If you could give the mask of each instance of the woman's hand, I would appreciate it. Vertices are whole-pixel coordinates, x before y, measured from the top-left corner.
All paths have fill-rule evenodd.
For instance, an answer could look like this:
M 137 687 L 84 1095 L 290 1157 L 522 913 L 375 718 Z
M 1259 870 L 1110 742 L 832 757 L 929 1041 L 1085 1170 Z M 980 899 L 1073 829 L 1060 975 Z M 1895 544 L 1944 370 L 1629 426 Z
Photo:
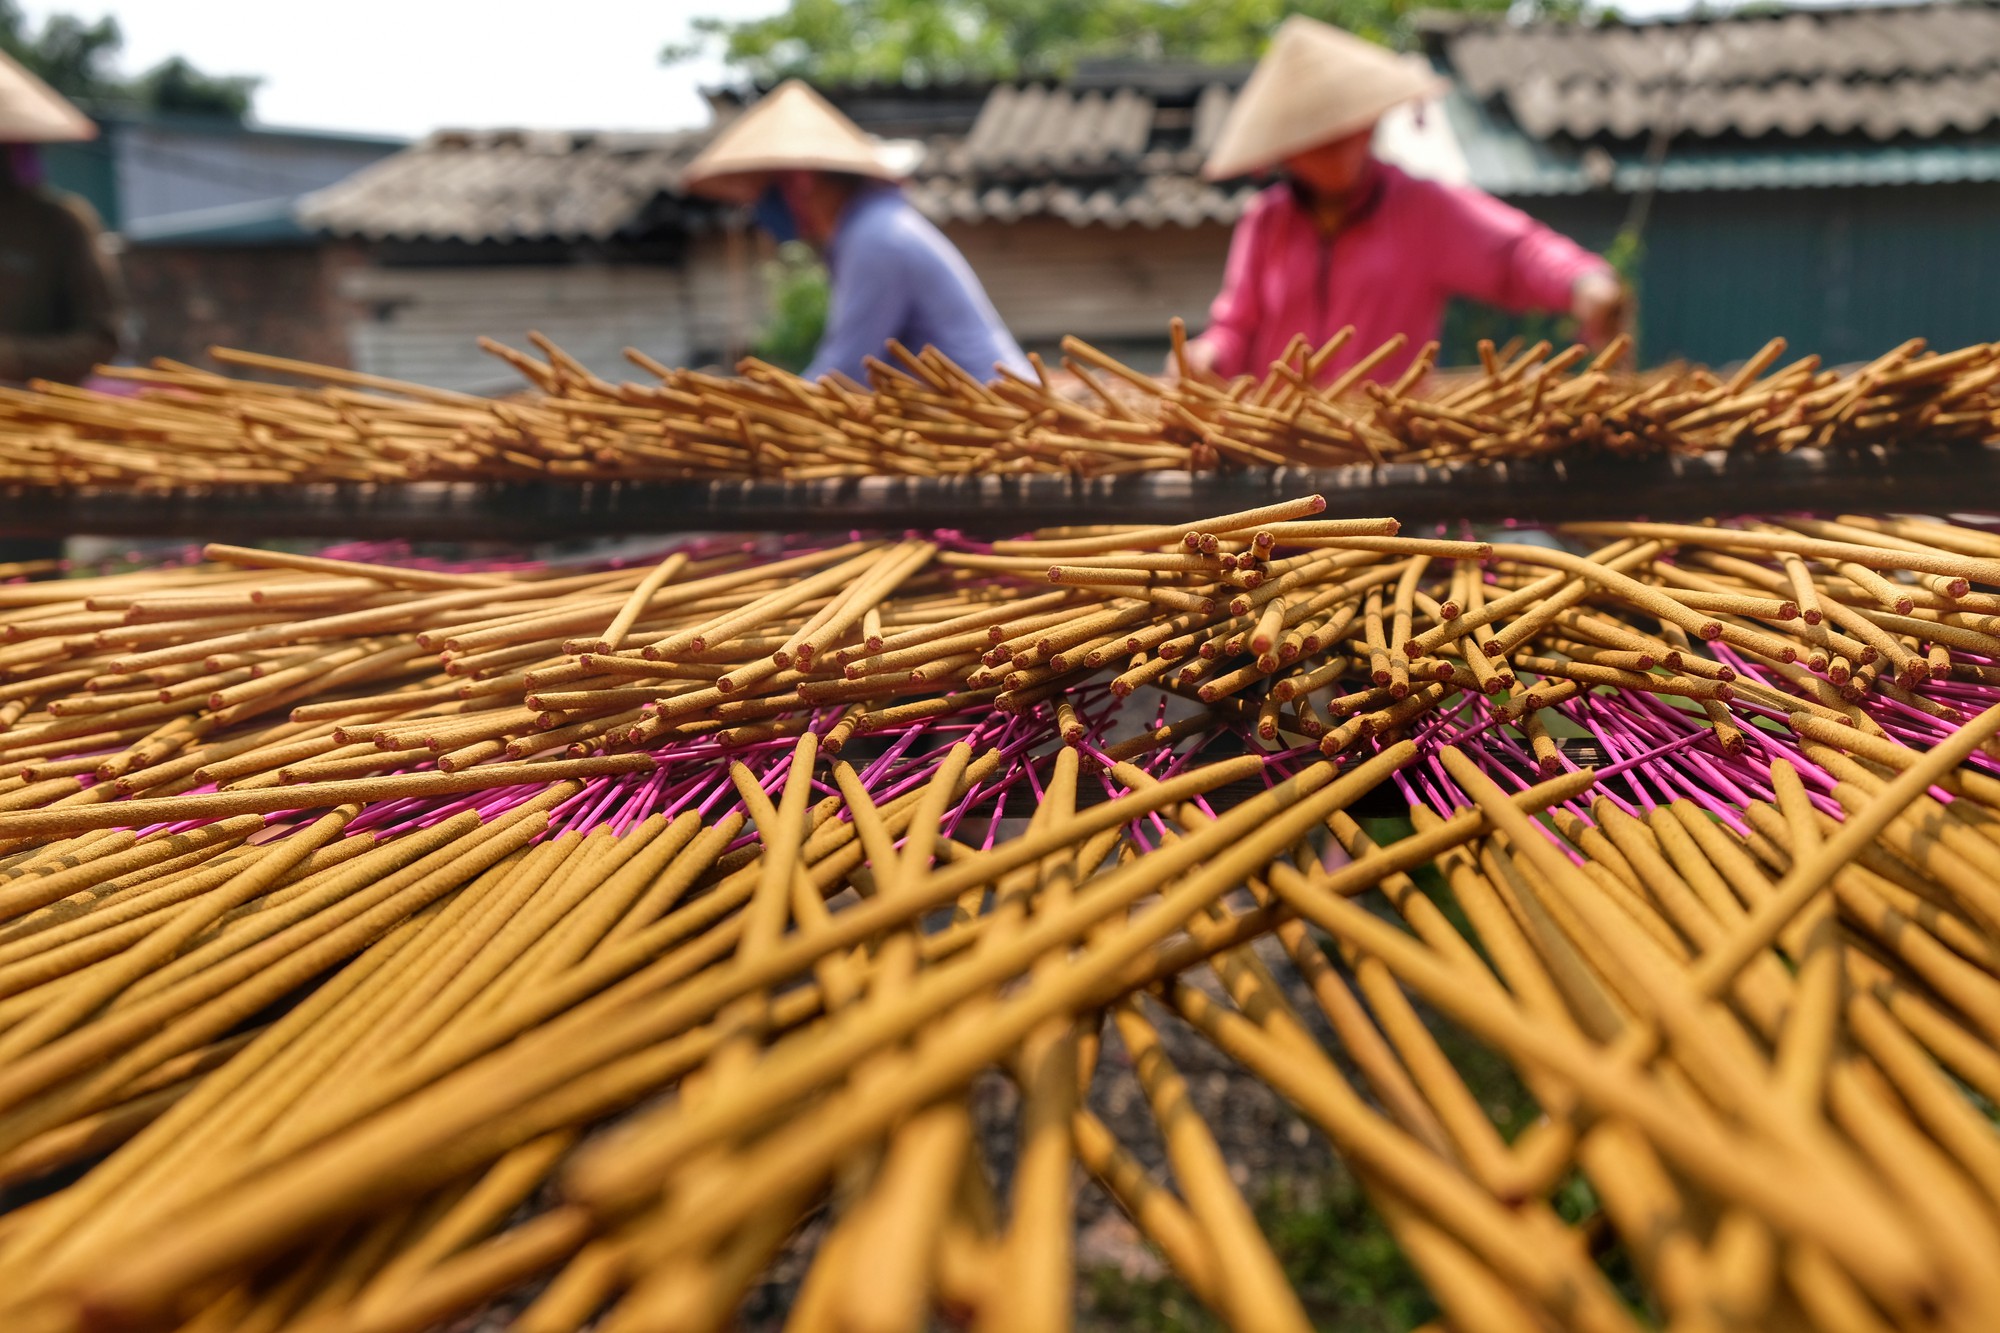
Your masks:
M 1187 340 L 1183 347 L 1183 354 L 1189 376 L 1203 380 L 1213 380 L 1217 351 L 1212 345 L 1199 338 Z M 1170 382 L 1180 380 L 1182 370 L 1181 361 L 1170 353 L 1163 371 L 1162 378 Z
M 1578 323 L 1580 336 L 1592 348 L 1601 348 L 1623 331 L 1628 311 L 1628 295 L 1623 285 L 1613 273 L 1605 269 L 1593 269 L 1578 277 L 1573 285 L 1571 313 Z

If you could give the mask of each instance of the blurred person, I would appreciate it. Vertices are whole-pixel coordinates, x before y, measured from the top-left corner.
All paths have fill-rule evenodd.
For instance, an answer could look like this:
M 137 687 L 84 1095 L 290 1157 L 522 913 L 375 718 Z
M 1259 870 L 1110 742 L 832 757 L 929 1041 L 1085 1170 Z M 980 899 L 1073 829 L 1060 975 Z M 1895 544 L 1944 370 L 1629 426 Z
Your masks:
M 1443 83 L 1405 58 L 1324 23 L 1295 15 L 1286 20 L 1234 103 L 1203 168 L 1204 177 L 1219 182 L 1277 170 L 1283 179 L 1255 196 L 1235 226 L 1222 284 L 1207 330 L 1185 346 L 1189 370 L 1224 377 L 1264 373 L 1299 334 L 1317 348 L 1350 324 L 1356 334 L 1319 369 L 1320 383 L 1327 383 L 1400 333 L 1407 343 L 1370 370 L 1369 378 L 1392 381 L 1410 366 L 1423 344 L 1437 338 L 1448 300 L 1458 295 L 1517 312 L 1533 310 L 1571 314 L 1584 340 L 1598 346 L 1617 334 L 1627 305 L 1624 289 L 1607 263 L 1534 219 L 1475 188 L 1420 179 L 1372 156 L 1375 125 L 1392 108 L 1437 94 Z
M 43 184 L 38 144 L 92 139 L 98 131 L 89 119 L 20 65 L 0 54 L 0 381 L 22 382 L 37 378 L 76 383 L 117 352 L 119 317 L 116 280 L 97 216 L 85 201 Z
M 116 282 L 97 218 L 86 202 L 43 185 L 37 145 L 93 139 L 98 131 L 91 120 L 18 63 L 0 53 L 0 383 L 45 379 L 77 383 L 117 351 L 119 317 Z M 0 534 L 0 564 L 57 559 L 63 551 L 61 539 L 20 539 Z
M 990 377 L 996 364 L 1027 375 L 1031 367 L 960 251 L 907 199 L 899 184 L 907 174 L 886 149 L 799 79 L 782 84 L 726 127 L 685 169 L 683 186 L 710 197 L 751 206 L 757 223 L 780 242 L 799 238 L 823 254 L 830 274 L 830 306 L 826 327 L 805 376 L 813 379 L 835 371 L 865 385 L 865 357 L 885 358 L 891 338 L 916 352 L 929 344 L 975 376 Z

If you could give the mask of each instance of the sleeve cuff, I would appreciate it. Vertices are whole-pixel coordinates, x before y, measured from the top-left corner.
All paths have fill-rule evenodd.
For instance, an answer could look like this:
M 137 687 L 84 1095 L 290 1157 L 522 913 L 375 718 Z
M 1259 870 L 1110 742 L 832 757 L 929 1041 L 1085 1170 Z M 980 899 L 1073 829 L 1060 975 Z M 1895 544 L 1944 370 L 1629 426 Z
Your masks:
M 1213 351 L 1212 368 L 1216 374 L 1226 379 L 1240 374 L 1247 354 L 1245 339 L 1235 331 L 1219 325 L 1213 325 L 1192 341 L 1199 343 Z

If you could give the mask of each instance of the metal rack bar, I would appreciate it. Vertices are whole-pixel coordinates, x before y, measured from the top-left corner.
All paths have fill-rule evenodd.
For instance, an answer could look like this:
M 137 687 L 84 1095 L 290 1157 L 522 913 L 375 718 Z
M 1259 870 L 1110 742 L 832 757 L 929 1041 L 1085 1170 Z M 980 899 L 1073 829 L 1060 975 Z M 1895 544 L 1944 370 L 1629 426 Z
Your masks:
M 1179 522 L 1317 491 L 1328 498 L 1328 516 L 1392 515 L 1412 524 L 1461 521 L 1534 523 L 1644 517 L 1677 521 L 1744 512 L 1839 511 L 1965 512 L 2000 509 L 2000 447 L 1906 444 L 1897 448 L 1833 453 L 1818 450 L 1635 458 L 1596 456 L 1428 467 L 1407 465 L 1201 473 L 1161 472 L 1095 479 L 1056 474 L 946 478 L 877 477 L 812 481 L 328 484 L 177 491 L 0 491 L 0 536 L 181 536 L 199 538 L 341 537 L 519 541 L 682 531 L 819 531 L 851 528 L 946 527 L 989 536 L 1054 524 Z

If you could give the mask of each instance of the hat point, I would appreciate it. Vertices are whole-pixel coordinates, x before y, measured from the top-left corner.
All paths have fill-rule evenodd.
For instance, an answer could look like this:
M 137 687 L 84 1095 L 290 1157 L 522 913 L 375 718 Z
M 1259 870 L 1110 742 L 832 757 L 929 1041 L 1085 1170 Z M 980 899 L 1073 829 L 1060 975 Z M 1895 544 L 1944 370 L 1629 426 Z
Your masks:
M 1210 180 L 1232 179 L 1267 168 L 1290 156 L 1369 127 L 1397 105 L 1435 95 L 1445 84 L 1414 60 L 1315 19 L 1295 14 L 1281 22 L 1270 47 L 1238 94 L 1202 172 Z
M 727 124 L 682 172 L 682 184 L 692 191 L 741 202 L 756 197 L 771 173 L 802 170 L 841 173 L 888 181 L 900 179 L 906 174 L 884 152 L 883 147 L 803 80 L 787 79 Z

